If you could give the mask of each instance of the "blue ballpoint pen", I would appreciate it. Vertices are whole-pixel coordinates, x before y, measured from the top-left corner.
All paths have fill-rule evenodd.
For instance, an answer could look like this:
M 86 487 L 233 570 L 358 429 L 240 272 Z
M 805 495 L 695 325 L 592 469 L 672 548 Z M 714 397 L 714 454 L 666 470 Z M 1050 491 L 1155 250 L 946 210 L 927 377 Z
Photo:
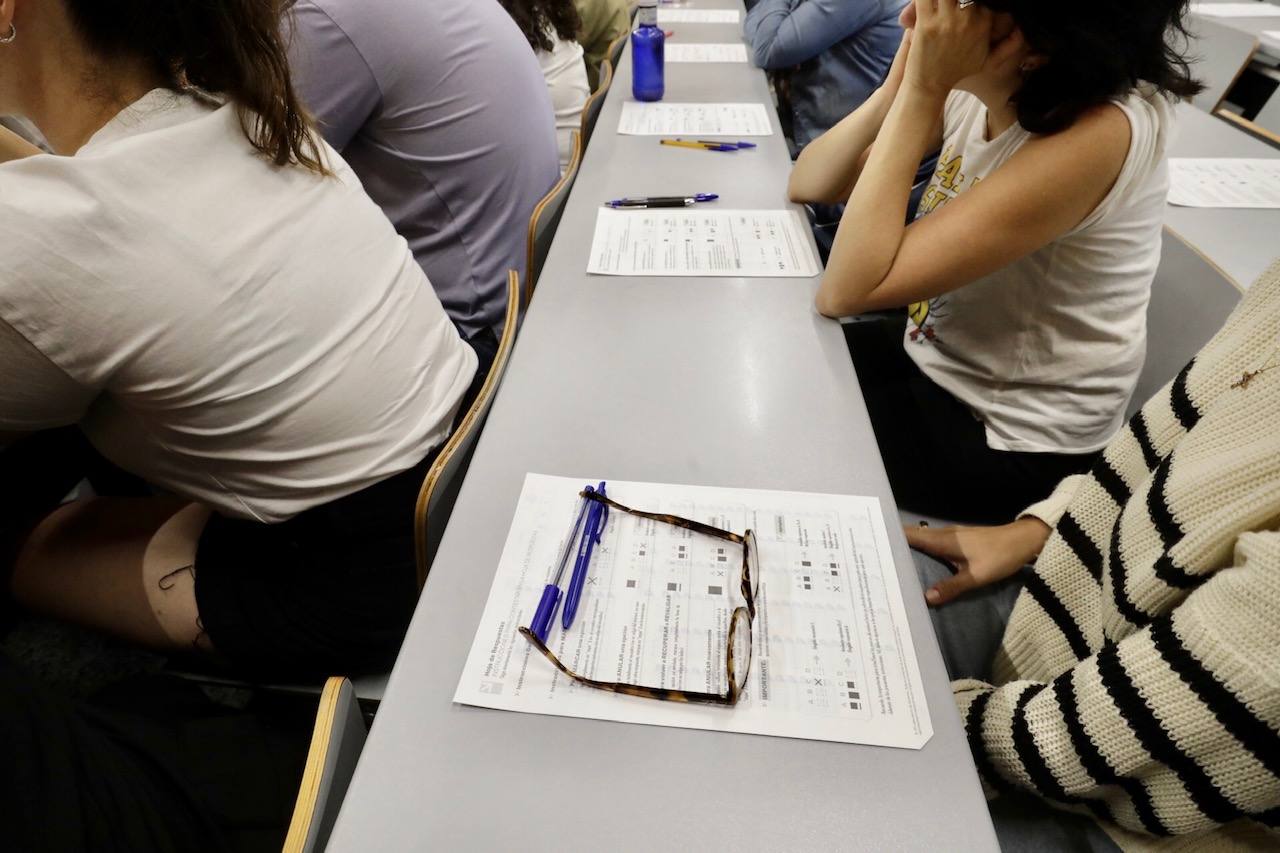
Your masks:
M 586 526 L 583 531 L 574 570 L 566 595 L 562 617 L 562 628 L 567 631 L 573 622 L 581 597 L 591 559 L 594 545 L 599 543 L 607 522 L 608 508 L 605 504 L 594 503 L 588 514 Z M 606 496 L 606 483 L 601 481 L 595 491 L 602 496 Z
M 715 201 L 720 197 L 716 194 L 710 193 L 698 193 L 691 195 L 683 196 L 625 198 L 612 200 L 605 203 L 609 207 L 616 208 L 663 208 L 686 207 L 694 204 Z
M 545 643 L 553 619 L 561 598 L 560 582 L 587 512 L 590 502 L 584 496 L 581 500 L 581 505 L 573 528 L 566 540 L 553 578 L 544 588 L 543 594 L 529 629 Z M 592 487 L 588 486 L 586 491 L 592 491 Z

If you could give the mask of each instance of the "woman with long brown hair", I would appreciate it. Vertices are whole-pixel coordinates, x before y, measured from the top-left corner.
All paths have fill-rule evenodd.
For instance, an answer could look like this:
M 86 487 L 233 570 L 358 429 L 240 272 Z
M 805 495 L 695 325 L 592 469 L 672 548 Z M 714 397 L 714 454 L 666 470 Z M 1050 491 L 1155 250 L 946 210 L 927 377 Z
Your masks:
M 0 141 L 0 219 L 7 225 L 0 265 L 0 433 L 0 567 L 20 604 L 160 649 L 204 651 L 242 670 L 285 677 L 383 667 L 392 660 L 415 600 L 411 513 L 421 475 L 447 434 L 475 373 L 476 356 L 461 340 L 408 249 L 339 157 L 318 138 L 293 92 L 283 45 L 281 0 L 0 0 L 0 112 L 30 117 L 57 153 L 40 154 L 9 136 Z M 129 473 L 151 485 L 140 496 L 57 502 L 89 470 Z

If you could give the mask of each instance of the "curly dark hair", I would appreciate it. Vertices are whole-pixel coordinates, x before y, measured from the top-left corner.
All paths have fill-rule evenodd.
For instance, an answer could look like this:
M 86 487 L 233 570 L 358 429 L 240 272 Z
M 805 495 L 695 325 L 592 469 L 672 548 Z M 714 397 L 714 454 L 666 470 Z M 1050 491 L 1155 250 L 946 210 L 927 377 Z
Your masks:
M 549 52 L 555 47 L 547 31 L 552 30 L 563 41 L 575 41 L 581 28 L 581 20 L 573 0 L 498 0 L 515 22 L 535 51 L 541 50 Z
M 1190 41 L 1184 20 L 1189 0 L 1075 0 L 1067 5 L 1039 0 L 979 0 L 985 7 L 1011 15 L 1033 51 L 1048 58 L 1042 66 L 1028 72 L 1014 99 L 1019 123 L 1029 132 L 1047 134 L 1067 128 L 1086 110 L 1126 94 L 1144 80 L 1163 93 L 1187 99 L 1204 88 L 1193 77 L 1184 48 Z

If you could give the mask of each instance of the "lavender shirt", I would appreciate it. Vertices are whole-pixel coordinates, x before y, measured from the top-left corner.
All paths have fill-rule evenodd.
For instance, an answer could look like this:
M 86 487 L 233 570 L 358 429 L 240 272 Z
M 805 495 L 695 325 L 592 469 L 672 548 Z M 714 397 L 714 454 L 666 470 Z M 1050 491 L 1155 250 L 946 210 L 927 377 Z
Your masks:
M 325 139 L 341 153 L 413 251 L 454 323 L 468 339 L 488 327 L 500 332 L 506 304 L 506 271 L 512 267 L 524 274 L 528 219 L 539 199 L 559 178 L 556 131 L 546 83 L 530 45 L 496 0 L 298 0 L 290 59 L 301 96 L 318 119 Z

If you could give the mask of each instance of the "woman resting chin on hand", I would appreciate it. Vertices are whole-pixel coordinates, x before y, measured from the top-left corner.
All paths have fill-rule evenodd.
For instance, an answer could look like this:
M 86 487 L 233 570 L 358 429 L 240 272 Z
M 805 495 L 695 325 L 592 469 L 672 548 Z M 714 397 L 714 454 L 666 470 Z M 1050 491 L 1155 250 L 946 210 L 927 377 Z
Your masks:
M 906 34 L 888 79 L 874 97 L 802 152 L 789 183 L 793 201 L 848 204 L 816 300 L 820 312 L 835 317 L 906 306 L 909 320 L 849 324 L 846 335 L 896 496 L 905 509 L 966 520 L 1004 522 L 1068 474 L 1084 471 L 1121 424 L 1145 354 L 1145 310 L 1158 259 L 1167 182 L 1166 143 L 1173 120 L 1172 96 L 1187 97 L 1199 89 L 1165 39 L 1181 27 L 1181 5 L 1173 0 L 1134 0 L 1124 17 L 1105 4 L 1085 4 L 1070 11 L 1029 0 L 926 0 L 903 11 Z M 904 226 L 913 176 L 927 153 L 941 149 L 939 164 L 912 224 Z

